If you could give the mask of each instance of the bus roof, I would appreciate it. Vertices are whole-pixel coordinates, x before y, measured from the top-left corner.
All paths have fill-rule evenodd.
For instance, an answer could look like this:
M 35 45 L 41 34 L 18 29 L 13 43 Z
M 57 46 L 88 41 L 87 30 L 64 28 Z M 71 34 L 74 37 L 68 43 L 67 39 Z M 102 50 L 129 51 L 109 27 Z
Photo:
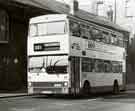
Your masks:
M 80 9 L 77 11 L 76 11 L 74 16 L 79 18 L 82 19 L 89 21 L 98 25 L 108 27 L 110 29 L 116 30 L 122 32 L 129 32 L 127 30 L 123 28 L 119 25 L 112 22 L 106 18 L 101 16 L 98 16 L 93 14 Z
M 129 32 L 120 26 L 108 20 L 104 17 L 101 17 L 87 12 L 82 10 L 80 10 L 76 12 L 75 15 L 67 14 L 54 14 L 44 15 L 36 17 L 30 19 L 30 24 L 33 23 L 37 23 L 38 20 L 38 24 L 39 23 L 43 22 L 48 21 L 48 22 L 53 20 L 57 21 L 58 20 L 63 20 L 68 16 L 76 17 L 81 19 L 84 20 L 89 21 L 98 25 L 106 27 L 110 29 L 111 29 L 121 32 Z M 51 19 L 52 20 L 49 20 L 49 16 Z M 62 16 L 59 16 L 60 15 Z
M 49 15 L 44 15 L 36 17 L 31 18 L 30 20 L 30 24 L 33 23 L 40 23 L 52 21 L 56 21 L 65 20 L 67 16 L 66 14 L 47 14 Z

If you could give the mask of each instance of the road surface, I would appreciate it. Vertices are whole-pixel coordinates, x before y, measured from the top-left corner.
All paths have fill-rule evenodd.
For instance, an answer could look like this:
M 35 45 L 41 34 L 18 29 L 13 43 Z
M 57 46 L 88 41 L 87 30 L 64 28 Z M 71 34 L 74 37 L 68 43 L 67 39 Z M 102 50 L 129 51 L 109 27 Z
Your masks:
M 89 97 L 74 98 L 70 97 L 48 97 L 44 96 L 22 97 L 10 98 L 6 98 L 0 99 L 0 111 L 135 111 L 135 92 L 131 92 L 133 93 L 128 93 L 117 95 L 104 95 Z

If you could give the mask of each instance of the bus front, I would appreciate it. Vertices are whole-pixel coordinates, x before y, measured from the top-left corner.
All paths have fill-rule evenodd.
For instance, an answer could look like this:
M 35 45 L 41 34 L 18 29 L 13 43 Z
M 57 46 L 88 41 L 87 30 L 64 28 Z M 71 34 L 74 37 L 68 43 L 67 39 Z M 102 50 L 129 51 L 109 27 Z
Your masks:
M 69 45 L 68 40 L 69 42 L 68 33 L 68 21 L 65 14 L 58 14 L 56 15 L 46 15 L 33 18 L 30 21 L 29 29 L 28 44 L 28 70 L 27 68 L 28 76 L 28 93 L 31 94 L 35 93 L 52 94 L 66 94 L 70 91 L 68 91 L 69 83 L 69 65 L 68 61 Z

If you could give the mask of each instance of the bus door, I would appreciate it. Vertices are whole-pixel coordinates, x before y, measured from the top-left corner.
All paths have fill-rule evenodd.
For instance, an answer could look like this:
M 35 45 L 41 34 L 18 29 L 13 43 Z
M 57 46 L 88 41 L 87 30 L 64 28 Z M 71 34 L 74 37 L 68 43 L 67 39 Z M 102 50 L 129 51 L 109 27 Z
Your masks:
M 80 57 L 71 57 L 71 93 L 79 93 L 80 89 Z

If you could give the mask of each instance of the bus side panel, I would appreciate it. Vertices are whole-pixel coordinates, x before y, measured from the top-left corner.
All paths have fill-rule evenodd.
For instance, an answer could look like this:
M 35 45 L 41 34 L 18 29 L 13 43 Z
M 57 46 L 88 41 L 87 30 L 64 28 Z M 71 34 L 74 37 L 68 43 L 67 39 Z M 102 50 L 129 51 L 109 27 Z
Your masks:
M 119 73 L 96 73 L 90 72 L 92 73 L 83 72 L 82 77 L 82 82 L 83 84 L 85 80 L 88 80 L 90 82 L 91 86 L 91 91 L 94 92 L 101 92 L 112 91 L 113 89 L 114 80 L 118 80 L 118 83 L 120 87 L 121 90 L 124 85 L 123 82 L 123 74 Z

